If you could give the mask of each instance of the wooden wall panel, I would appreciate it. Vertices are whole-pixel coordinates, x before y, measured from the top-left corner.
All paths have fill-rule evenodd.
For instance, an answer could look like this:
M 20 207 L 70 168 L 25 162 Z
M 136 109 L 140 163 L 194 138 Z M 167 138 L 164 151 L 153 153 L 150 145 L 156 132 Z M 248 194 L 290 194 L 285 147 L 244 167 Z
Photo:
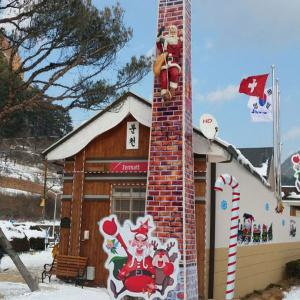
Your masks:
M 65 161 L 64 172 L 67 173 L 72 173 L 74 169 L 74 162 L 72 161 Z
M 258 290 L 266 288 L 269 284 L 277 282 L 283 278 L 285 274 L 285 264 L 290 261 L 299 259 L 300 247 L 300 242 L 294 242 L 292 243 L 271 243 L 252 246 L 246 246 L 238 247 L 237 256 L 237 268 L 235 290 L 235 296 L 237 299 L 251 292 L 255 289 Z M 224 294 L 226 283 L 228 248 L 217 248 L 215 254 L 215 266 L 214 299 L 224 299 Z
M 198 279 L 198 290 L 199 296 L 204 298 L 204 288 L 205 276 L 204 272 L 205 268 L 205 204 L 203 203 L 196 203 L 196 233 L 197 253 L 197 257 Z
M 64 182 L 63 185 L 63 195 L 72 195 L 73 189 L 73 182 L 71 181 L 67 181 L 69 182 Z
M 195 183 L 195 196 L 198 197 L 205 197 L 206 189 L 206 181 L 203 180 L 199 181 L 201 180 L 196 180 Z
M 80 251 L 80 231 L 81 227 L 82 201 L 83 194 L 84 174 L 84 165 L 85 159 L 84 154 L 86 152 L 82 151 L 75 156 L 75 172 L 73 182 L 73 192 L 72 196 L 71 217 L 70 243 L 69 255 L 78 256 Z
M 60 228 L 60 237 L 59 250 L 60 254 L 66 255 L 68 254 L 69 240 L 70 229 L 66 228 Z M 62 201 L 61 206 L 61 219 L 67 217 L 65 218 L 70 218 L 71 214 L 71 201 Z
M 195 158 L 194 161 L 194 170 L 197 172 L 206 172 L 206 161 L 205 159 L 201 159 Z
M 85 181 L 84 188 L 84 194 L 87 195 L 109 195 L 110 193 L 111 186 L 110 182 L 89 181 L 88 181 Z
M 127 121 L 136 121 L 131 115 L 117 126 L 97 137 L 86 147 L 86 158 L 102 158 L 106 159 L 113 158 L 120 158 L 124 159 L 129 158 L 136 158 L 140 157 L 147 158 L 149 150 L 149 135 L 150 129 L 142 124 L 139 124 L 139 149 L 131 150 L 126 150 L 126 139 Z
M 106 216 L 108 216 L 110 212 L 110 201 L 84 201 L 83 204 L 82 225 L 81 242 L 81 247 L 80 256 L 85 256 L 89 257 L 88 265 L 96 267 L 95 280 L 93 283 L 93 285 L 105 287 L 107 283 L 107 279 L 108 273 L 104 266 L 107 257 L 102 248 L 103 242 L 103 238 L 99 231 L 98 224 L 99 220 Z M 89 240 L 83 241 L 83 235 L 85 230 L 89 230 Z

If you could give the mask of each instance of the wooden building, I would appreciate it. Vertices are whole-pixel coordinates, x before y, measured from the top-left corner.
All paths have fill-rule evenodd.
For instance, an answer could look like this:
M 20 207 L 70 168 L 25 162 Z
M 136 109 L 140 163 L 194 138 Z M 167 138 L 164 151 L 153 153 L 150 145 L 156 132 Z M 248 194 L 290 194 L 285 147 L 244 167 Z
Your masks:
M 95 270 L 95 276 L 89 275 L 88 282 L 93 286 L 106 286 L 108 272 L 104 267 L 106 256 L 102 248 L 103 239 L 99 232 L 98 221 L 114 212 L 121 220 L 130 219 L 134 221 L 139 216 L 144 215 L 147 184 L 147 175 L 151 118 L 151 103 L 132 93 L 128 93 L 54 144 L 43 152 L 47 160 L 64 160 L 64 181 L 61 212 L 60 253 L 67 255 L 76 255 L 88 257 L 88 266 Z M 194 128 L 193 135 L 194 169 L 197 236 L 198 287 L 200 296 L 205 299 L 215 297 L 219 299 L 223 298 L 226 283 L 227 247 L 229 232 L 229 221 L 231 192 L 229 189 L 218 195 L 212 190 L 216 177 L 222 173 L 230 173 L 240 181 L 241 191 L 240 220 L 243 225 L 243 213 L 252 214 L 258 222 L 251 226 L 264 224 L 273 230 L 272 239 L 262 240 L 249 240 L 249 243 L 241 242 L 238 249 L 238 261 L 236 291 L 236 296 L 240 296 L 280 279 L 283 275 L 284 265 L 289 260 L 300 258 L 296 250 L 300 248 L 299 233 L 290 236 L 290 222 L 297 222 L 297 217 L 291 216 L 290 207 L 287 202 L 283 215 L 275 213 L 276 201 L 270 184 L 271 178 L 264 177 L 236 148 L 219 139 L 208 141 L 198 129 Z M 267 262 L 263 269 L 258 270 L 262 260 Z M 268 259 L 263 255 L 268 252 Z M 254 279 L 260 278 L 259 283 Z

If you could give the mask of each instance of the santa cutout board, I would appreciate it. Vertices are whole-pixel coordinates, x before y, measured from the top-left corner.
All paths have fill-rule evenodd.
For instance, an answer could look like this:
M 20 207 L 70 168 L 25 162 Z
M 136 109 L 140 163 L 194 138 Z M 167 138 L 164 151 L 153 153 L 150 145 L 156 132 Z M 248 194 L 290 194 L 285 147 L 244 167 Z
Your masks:
M 167 297 L 168 292 L 176 288 L 179 269 L 180 254 L 178 250 L 178 243 L 176 239 L 168 239 L 164 245 L 156 238 L 152 237 L 152 233 L 155 229 L 155 227 L 152 216 L 148 215 L 138 218 L 137 223 L 133 224 L 130 220 L 125 220 L 123 227 L 119 223 L 116 215 L 112 215 L 103 219 L 98 223 L 100 232 L 104 237 L 103 249 L 108 255 L 105 266 L 109 271 L 107 286 L 110 296 L 114 299 L 120 299 L 126 295 L 136 297 L 141 297 L 145 299 L 152 299 L 156 298 L 163 299 Z

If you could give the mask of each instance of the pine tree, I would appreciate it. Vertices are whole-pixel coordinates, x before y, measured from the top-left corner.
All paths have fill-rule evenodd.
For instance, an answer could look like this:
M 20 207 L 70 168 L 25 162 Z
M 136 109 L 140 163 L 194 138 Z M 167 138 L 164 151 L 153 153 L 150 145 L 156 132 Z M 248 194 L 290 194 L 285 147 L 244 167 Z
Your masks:
M 68 112 L 57 106 L 49 106 L 48 109 L 44 108 L 39 108 L 28 110 L 13 112 L 8 119 L 0 125 L 0 138 L 26 137 L 53 136 L 62 136 L 72 130 L 72 120 Z M 0 109 L 5 106 L 8 92 L 8 86 L 7 82 L 9 79 L 8 65 L 3 53 L 0 52 Z M 19 98 L 23 100 L 37 93 L 37 89 L 29 89 L 19 94 Z M 18 81 L 22 82 L 21 77 Z
M 24 1 L 8 0 L 0 0 L 0 27 L 7 29 L 2 31 L 2 35 L 8 43 L 1 43 L 0 35 L 0 47 L 9 55 L 7 88 L 7 98 L 4 103 L 0 103 L 0 123 L 18 111 L 43 109 L 54 103 L 69 110 L 73 108 L 96 109 L 101 108 L 113 99 L 119 96 L 144 77 L 150 70 L 151 63 L 150 58 L 133 56 L 122 66 L 117 60 L 118 54 L 128 43 L 132 36 L 132 30 L 124 25 L 123 20 L 124 12 L 119 4 L 99 10 L 88 0 L 28 0 Z M 22 53 L 21 60 L 18 53 Z

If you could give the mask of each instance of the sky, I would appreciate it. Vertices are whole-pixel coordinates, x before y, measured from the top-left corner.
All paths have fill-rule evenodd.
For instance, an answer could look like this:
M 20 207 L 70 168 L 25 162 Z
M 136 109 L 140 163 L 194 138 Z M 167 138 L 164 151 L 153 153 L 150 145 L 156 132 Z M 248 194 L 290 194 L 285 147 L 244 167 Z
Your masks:
M 242 78 L 253 75 L 271 73 L 271 65 L 275 64 L 276 76 L 279 80 L 281 95 L 281 105 L 280 109 L 281 121 L 282 151 L 282 161 L 290 155 L 300 149 L 300 78 L 299 74 L 300 66 L 300 20 L 299 16 L 300 6 L 300 0 L 245 0 L 241 1 L 235 0 L 222 1 L 218 0 L 192 0 L 192 52 L 193 120 L 194 126 L 199 127 L 200 116 L 204 113 L 212 114 L 217 120 L 219 125 L 219 137 L 238 147 L 272 147 L 273 139 L 272 123 L 252 123 L 247 106 L 248 96 L 238 93 L 238 87 Z M 120 5 L 125 9 L 124 23 L 133 29 L 133 37 L 129 44 L 120 54 L 119 63 L 125 62 L 133 55 L 149 54 L 153 53 L 155 44 L 158 0 L 119 0 Z M 149 73 L 143 80 L 131 88 L 132 91 L 152 102 L 153 74 Z M 93 112 L 74 110 L 71 115 L 76 126 L 94 114 Z M 92 1 L 99 8 L 116 4 L 117 0 Z M 271 75 L 267 84 L 271 87 Z
M 219 124 L 219 137 L 228 142 L 238 147 L 267 147 L 272 146 L 272 123 L 251 123 L 247 106 L 248 96 L 237 93 L 238 85 L 243 77 L 271 72 L 271 64 L 276 65 L 276 74 L 279 79 L 281 94 L 281 107 L 280 107 L 283 150 L 282 161 L 289 155 L 300 150 L 300 16 L 300 0 L 192 0 L 192 46 L 193 124 L 198 127 L 201 114 L 208 113 L 213 114 Z M 156 26 L 157 18 L 157 0 L 118 0 L 125 11 L 125 24 L 133 28 L 133 37 L 127 47 L 122 51 L 119 59 L 121 64 L 133 55 L 149 54 L 153 52 L 157 30 Z M 151 101 L 153 85 L 153 74 L 149 73 L 142 81 L 132 87 L 131 91 Z M 78 125 L 96 113 L 79 110 L 75 110 L 71 112 L 75 126 Z M 116 4 L 117 0 L 91 0 L 99 8 Z

